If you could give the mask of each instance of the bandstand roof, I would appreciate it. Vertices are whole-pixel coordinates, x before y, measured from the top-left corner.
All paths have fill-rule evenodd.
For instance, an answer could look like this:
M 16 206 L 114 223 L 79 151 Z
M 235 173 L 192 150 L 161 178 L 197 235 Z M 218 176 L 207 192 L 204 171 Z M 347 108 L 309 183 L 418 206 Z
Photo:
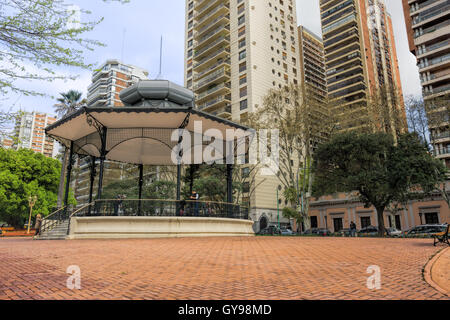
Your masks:
M 217 142 L 224 145 L 243 138 L 248 135 L 248 128 L 228 120 L 194 109 L 194 95 L 191 91 L 167 81 L 155 80 L 145 80 L 121 92 L 120 96 L 125 105 L 124 107 L 85 107 L 67 116 L 46 128 L 46 134 L 55 139 L 68 148 L 74 142 L 74 152 L 80 155 L 100 157 L 102 148 L 102 137 L 106 138 L 105 151 L 106 159 L 125 163 L 151 165 L 173 165 L 172 151 L 179 141 L 172 141 L 174 131 L 183 128 L 191 133 L 191 146 L 190 150 L 192 158 L 194 150 L 198 151 L 198 147 L 194 148 L 194 136 L 209 136 L 208 129 L 216 129 L 221 132 L 223 139 Z M 227 129 L 235 129 L 236 136 L 231 140 L 227 142 L 226 133 Z M 194 125 L 197 120 L 201 123 L 201 130 L 194 131 Z M 212 142 L 202 142 L 202 150 Z M 224 159 L 224 155 L 216 155 L 216 159 Z

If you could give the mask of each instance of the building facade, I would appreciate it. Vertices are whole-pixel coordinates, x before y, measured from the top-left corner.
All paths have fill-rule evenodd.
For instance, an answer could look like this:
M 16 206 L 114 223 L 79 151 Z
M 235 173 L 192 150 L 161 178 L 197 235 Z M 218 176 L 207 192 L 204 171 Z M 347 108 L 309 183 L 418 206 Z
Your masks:
M 14 143 L 13 140 L 13 139 L 3 137 L 3 138 L 0 139 L 0 146 L 6 149 L 8 149 L 12 148 Z
M 336 99 L 342 101 L 333 112 L 347 114 L 349 120 L 341 122 L 342 129 L 356 128 L 367 125 L 369 114 L 367 100 L 376 93 L 379 88 L 384 88 L 389 92 L 397 93 L 389 98 L 390 108 L 397 108 L 404 115 L 404 108 L 401 83 L 393 31 L 391 16 L 387 13 L 384 0 L 320 0 L 320 8 L 327 77 L 328 92 L 330 99 Z
M 378 218 L 377 213 L 374 207 L 364 208 L 363 204 L 345 194 L 337 194 L 339 195 L 322 197 L 311 202 L 309 214 L 312 228 L 326 228 L 332 232 L 337 232 L 341 230 L 350 228 L 350 224 L 353 220 L 359 230 L 368 226 L 378 226 Z M 414 201 L 410 201 L 407 206 L 396 212 L 385 211 L 384 216 L 384 224 L 386 228 L 393 227 L 399 230 L 404 231 L 408 230 L 413 227 L 424 224 L 439 224 L 450 223 L 450 210 L 447 203 L 440 194 L 436 193 L 426 199 Z
M 120 99 L 119 94 L 123 89 L 127 88 L 142 79 L 148 79 L 148 71 L 134 66 L 125 64 L 117 60 L 108 60 L 92 75 L 92 84 L 88 87 L 87 100 L 88 107 L 104 107 L 108 106 L 113 107 L 119 107 L 124 105 Z
M 432 123 L 430 129 L 433 141 L 436 156 L 444 161 L 449 169 L 450 167 L 450 117 L 448 105 L 450 101 L 450 0 L 402 0 L 404 11 L 409 43 L 410 51 L 416 56 L 419 69 L 425 103 L 430 102 L 436 98 L 447 99 L 447 107 L 434 111 L 442 114 L 437 115 L 442 119 L 442 123 Z
M 120 107 L 124 105 L 120 99 L 119 95 L 122 90 L 131 86 L 141 80 L 148 79 L 148 71 L 135 66 L 122 63 L 118 60 L 112 59 L 106 61 L 99 69 L 99 71 L 94 72 L 92 78 L 92 84 L 88 87 L 87 100 L 88 107 Z M 78 206 L 88 203 L 91 177 L 91 158 L 77 159 L 76 167 L 77 169 L 72 185 Z M 104 172 L 104 185 L 107 186 L 110 182 L 120 180 L 123 178 L 126 165 L 109 161 L 105 161 Z M 98 182 L 98 177 L 95 177 L 94 187 Z M 98 167 L 100 159 L 96 159 L 96 166 Z M 94 198 L 97 191 L 95 187 L 93 191 Z
M 185 69 L 185 86 L 195 92 L 197 108 L 212 114 L 238 122 L 244 122 L 250 114 L 261 106 L 265 95 L 273 88 L 281 88 L 290 83 L 299 84 L 299 65 L 298 33 L 296 17 L 296 3 L 292 0 L 186 0 Z M 243 202 L 251 201 L 251 217 L 257 222 L 263 215 L 275 217 L 270 221 L 278 220 L 276 192 L 279 182 L 275 176 L 266 178 L 258 187 L 251 200 L 244 195 Z
M 53 116 L 45 113 L 35 112 L 22 112 L 16 119 L 14 131 L 14 141 L 13 148 L 19 149 L 23 148 L 30 149 L 36 152 L 41 153 L 47 157 L 55 158 L 59 151 L 59 144 L 51 138 L 46 135 L 45 130 L 46 127 L 56 122 L 57 118 Z
M 322 38 L 303 26 L 298 26 L 299 38 L 299 47 L 300 79 L 301 83 L 307 84 L 310 89 L 311 87 L 319 97 L 326 98 L 327 96 L 327 87 L 324 48 Z

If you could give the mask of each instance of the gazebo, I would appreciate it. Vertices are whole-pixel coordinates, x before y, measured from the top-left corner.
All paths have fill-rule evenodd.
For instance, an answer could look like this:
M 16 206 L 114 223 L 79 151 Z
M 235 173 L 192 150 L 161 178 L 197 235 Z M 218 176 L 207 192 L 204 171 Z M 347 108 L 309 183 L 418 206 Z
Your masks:
M 173 199 L 177 206 L 176 214 L 180 206 L 181 194 L 181 168 L 182 164 L 203 163 L 203 153 L 211 147 L 210 143 L 214 140 L 215 146 L 223 146 L 212 152 L 209 161 L 221 161 L 226 164 L 227 205 L 225 211 L 218 217 L 233 218 L 234 209 L 232 191 L 232 176 L 234 159 L 238 145 L 246 142 L 249 136 L 249 128 L 225 119 L 201 111 L 195 108 L 195 97 L 192 91 L 168 81 L 160 80 L 144 80 L 122 91 L 120 97 L 125 106 L 121 107 L 85 107 L 67 116 L 46 128 L 46 134 L 58 141 L 70 150 L 70 159 L 76 154 L 92 158 L 89 205 L 92 201 L 94 177 L 96 159 L 100 160 L 98 172 L 97 201 L 102 199 L 104 168 L 104 162 L 108 160 L 137 165 L 139 169 L 139 205 L 133 216 L 141 217 L 141 206 L 143 182 L 143 165 L 177 165 L 176 199 Z M 72 161 L 69 161 L 64 201 L 64 206 L 67 210 L 71 172 L 73 168 Z M 95 208 L 92 213 L 90 204 L 88 211 L 83 213 L 84 218 L 95 216 L 99 218 Z M 239 213 L 236 217 L 248 222 L 248 218 Z M 75 216 L 81 216 L 79 211 Z M 74 218 L 73 212 L 69 217 Z M 232 129 L 233 135 L 229 134 Z

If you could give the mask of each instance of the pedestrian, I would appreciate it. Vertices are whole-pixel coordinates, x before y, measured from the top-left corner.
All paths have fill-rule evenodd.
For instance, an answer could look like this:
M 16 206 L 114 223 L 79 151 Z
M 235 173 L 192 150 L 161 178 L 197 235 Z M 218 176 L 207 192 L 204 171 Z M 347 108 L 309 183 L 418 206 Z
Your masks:
M 36 217 L 35 224 L 35 235 L 38 235 L 40 232 L 42 222 L 42 218 L 41 214 L 38 213 Z
M 192 200 L 194 205 L 194 216 L 198 216 L 199 214 L 199 202 L 198 204 L 199 194 L 197 192 L 193 191 L 192 190 L 192 195 L 190 196 L 190 200 Z
M 122 196 L 118 195 L 117 194 L 116 199 L 114 202 L 114 216 L 118 216 L 120 201 L 121 197 Z
M 350 229 L 351 237 L 355 237 L 356 235 L 356 225 L 352 220 L 350 224 Z

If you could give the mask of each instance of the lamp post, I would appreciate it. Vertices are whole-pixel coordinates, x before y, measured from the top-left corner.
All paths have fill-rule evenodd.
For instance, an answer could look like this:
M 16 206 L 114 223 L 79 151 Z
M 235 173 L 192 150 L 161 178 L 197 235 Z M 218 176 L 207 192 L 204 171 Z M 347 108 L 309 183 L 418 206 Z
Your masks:
M 280 229 L 280 224 L 279 207 L 279 202 L 280 204 L 279 195 L 279 191 L 281 191 L 281 185 L 279 185 L 276 191 L 277 193 L 277 219 L 278 229 Z
M 36 195 L 34 196 L 29 196 L 28 201 L 30 209 L 29 219 L 28 223 L 27 232 L 28 235 L 30 232 L 30 228 L 31 222 L 32 210 L 37 200 L 37 196 Z

